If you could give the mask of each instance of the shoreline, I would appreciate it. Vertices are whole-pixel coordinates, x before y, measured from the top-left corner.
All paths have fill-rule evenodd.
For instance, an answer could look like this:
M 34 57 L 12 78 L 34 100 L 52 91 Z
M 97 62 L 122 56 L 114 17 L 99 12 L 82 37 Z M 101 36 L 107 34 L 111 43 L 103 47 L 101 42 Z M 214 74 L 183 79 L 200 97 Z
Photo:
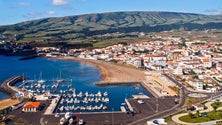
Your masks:
M 112 83 L 113 82 L 140 82 L 145 80 L 145 73 L 142 71 L 138 69 L 121 65 L 111 63 L 99 60 L 92 60 L 84 59 L 73 57 L 57 57 L 53 59 L 66 60 L 68 60 L 75 61 L 91 65 L 92 66 L 94 66 L 99 69 L 101 81 L 97 81 L 103 83 L 108 82 Z M 2 100 L 0 100 L 0 110 L 4 109 L 11 106 L 19 103 L 20 101 L 12 99 L 10 97 Z
M 99 60 L 94 60 L 84 59 L 68 56 L 70 57 L 57 57 L 54 59 L 65 60 L 70 60 L 80 62 L 94 66 L 98 68 L 100 72 L 100 75 L 101 81 L 97 81 L 100 82 L 138 82 L 145 81 L 145 75 L 144 71 L 131 67 L 129 67 L 122 65 L 115 64 Z

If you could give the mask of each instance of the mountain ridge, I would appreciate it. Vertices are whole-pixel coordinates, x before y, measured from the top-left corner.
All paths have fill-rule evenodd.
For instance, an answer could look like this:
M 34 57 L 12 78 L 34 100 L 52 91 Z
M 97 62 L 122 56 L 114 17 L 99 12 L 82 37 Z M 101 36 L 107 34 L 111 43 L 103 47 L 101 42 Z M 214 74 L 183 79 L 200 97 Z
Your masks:
M 178 29 L 182 28 L 186 30 L 199 29 L 197 30 L 216 28 L 222 28 L 222 15 L 208 15 L 189 13 L 172 12 L 154 11 L 148 11 L 150 12 L 142 11 L 129 11 L 125 12 L 111 12 L 90 14 L 74 15 L 75 16 L 56 17 L 46 18 L 18 23 L 17 24 L 0 26 L 0 32 L 4 35 L 12 36 L 16 33 L 16 40 L 28 42 L 33 41 L 63 41 L 75 39 L 81 39 L 85 38 L 89 36 L 98 35 L 107 33 L 122 32 L 126 33 L 133 32 L 157 32 Z

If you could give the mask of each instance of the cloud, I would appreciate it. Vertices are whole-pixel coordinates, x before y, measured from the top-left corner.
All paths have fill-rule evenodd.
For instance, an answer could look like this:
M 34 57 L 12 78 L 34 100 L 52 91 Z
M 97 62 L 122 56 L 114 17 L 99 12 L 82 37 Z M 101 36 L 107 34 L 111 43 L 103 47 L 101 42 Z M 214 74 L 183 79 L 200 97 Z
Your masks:
M 52 0 L 52 4 L 56 6 L 65 5 L 67 5 L 69 2 L 69 0 Z
M 31 11 L 32 12 L 28 12 L 28 13 L 23 15 L 23 18 L 30 20 L 42 18 L 42 16 L 45 14 L 41 12 Z
M 38 19 L 45 18 L 49 16 L 55 15 L 57 13 L 55 11 L 51 10 L 47 11 L 38 11 L 40 12 L 35 11 L 31 11 L 21 16 L 27 20 L 33 20 Z
M 222 14 L 222 10 L 220 8 L 218 9 L 208 9 L 203 12 L 210 15 L 221 15 Z
M 11 7 L 17 7 L 30 6 L 32 4 L 28 2 L 15 2 L 11 4 Z
M 54 15 L 55 13 L 55 11 L 51 10 L 45 12 L 49 15 Z
M 22 6 L 30 6 L 32 4 L 28 2 L 20 2 L 18 3 L 17 4 L 17 5 Z

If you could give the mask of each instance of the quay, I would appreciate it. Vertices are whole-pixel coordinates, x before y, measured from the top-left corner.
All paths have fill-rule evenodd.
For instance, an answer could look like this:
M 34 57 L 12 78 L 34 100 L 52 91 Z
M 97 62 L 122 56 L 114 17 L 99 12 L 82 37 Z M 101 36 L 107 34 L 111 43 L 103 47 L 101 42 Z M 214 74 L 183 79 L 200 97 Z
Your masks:
M 46 110 L 44 114 L 45 115 L 49 115 L 53 114 L 53 113 L 55 110 L 59 101 L 60 101 L 62 96 L 60 95 L 53 95 L 57 97 L 53 99 L 52 99 L 51 103 Z
M 141 82 L 96 82 L 95 85 L 100 86 L 107 86 L 120 85 L 134 85 L 141 84 Z
M 20 90 L 15 87 L 13 87 L 13 85 L 19 82 L 21 82 L 26 78 L 23 76 L 14 76 L 6 80 L 2 83 L 1 83 L 0 87 L 0 91 L 10 96 L 11 97 L 15 95 L 15 93 L 20 92 Z

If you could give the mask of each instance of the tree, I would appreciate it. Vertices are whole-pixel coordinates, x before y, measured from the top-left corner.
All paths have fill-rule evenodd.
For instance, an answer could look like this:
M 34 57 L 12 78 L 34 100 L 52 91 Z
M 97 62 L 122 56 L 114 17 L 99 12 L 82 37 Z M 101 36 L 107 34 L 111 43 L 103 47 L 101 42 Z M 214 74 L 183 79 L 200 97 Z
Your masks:
M 216 105 L 214 105 L 212 106 L 215 112 L 218 110 L 215 110 L 219 107 Z
M 195 118 L 194 117 L 194 113 L 193 115 L 190 111 L 188 114 L 191 119 Z
M 197 117 L 201 116 L 200 115 L 200 113 L 198 109 L 196 112 Z

